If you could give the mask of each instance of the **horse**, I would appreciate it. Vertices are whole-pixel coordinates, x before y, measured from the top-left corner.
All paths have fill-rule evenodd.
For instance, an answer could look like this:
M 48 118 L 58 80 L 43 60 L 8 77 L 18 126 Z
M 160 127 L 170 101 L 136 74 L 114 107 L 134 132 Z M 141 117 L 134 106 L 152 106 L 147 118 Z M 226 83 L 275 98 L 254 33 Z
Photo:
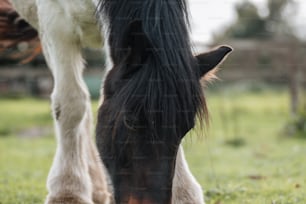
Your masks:
M 193 57 L 188 34 L 188 14 L 185 0 L 126 1 L 122 0 L 76 0 L 72 1 L 56 0 L 10 0 L 14 7 L 22 17 L 38 30 L 45 58 L 54 78 L 54 88 L 51 95 L 52 109 L 56 132 L 57 148 L 47 181 L 48 194 L 45 204 L 89 204 L 126 203 L 130 204 L 143 203 L 167 203 L 180 204 L 193 203 L 200 204 L 204 203 L 202 189 L 189 170 L 180 142 L 187 132 L 194 127 L 197 114 L 200 118 L 207 119 L 207 111 L 205 99 L 200 84 L 200 79 L 206 76 L 219 65 L 232 50 L 229 46 L 221 46 L 209 52 Z M 99 110 L 96 131 L 97 147 L 91 138 L 92 118 L 89 93 L 81 75 L 85 65 L 81 51 L 81 47 L 103 48 L 103 37 L 107 58 L 107 68 L 108 72 L 102 92 L 103 96 Z

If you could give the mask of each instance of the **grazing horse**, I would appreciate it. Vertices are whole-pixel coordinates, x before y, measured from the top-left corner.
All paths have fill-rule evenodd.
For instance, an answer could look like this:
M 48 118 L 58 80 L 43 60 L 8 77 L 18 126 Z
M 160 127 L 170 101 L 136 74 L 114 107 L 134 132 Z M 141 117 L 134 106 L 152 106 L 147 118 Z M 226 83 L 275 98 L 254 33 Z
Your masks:
M 172 190 L 177 152 L 182 139 L 191 128 L 195 126 L 196 114 L 200 119 L 207 120 L 207 110 L 204 96 L 201 88 L 200 79 L 220 62 L 226 54 L 232 49 L 224 46 L 208 55 L 193 56 L 188 35 L 187 22 L 187 10 L 185 0 L 144 0 L 138 1 L 116 0 L 105 0 L 100 2 L 98 9 L 100 18 L 104 18 L 107 22 L 104 26 L 106 33 L 112 67 L 106 79 L 104 87 L 104 101 L 99 111 L 96 133 L 99 152 L 112 180 L 116 202 L 134 204 L 169 204 L 177 198 L 172 198 Z
M 92 204 L 123 203 L 134 204 L 143 203 L 204 204 L 203 195 L 201 188 L 190 172 L 180 143 L 185 134 L 194 126 L 196 115 L 205 119 L 208 115 L 199 79 L 217 66 L 232 49 L 224 46 L 194 58 L 190 49 L 187 25 L 186 5 L 184 0 L 143 0 L 139 1 L 129 0 L 39 0 L 11 0 L 17 11 L 34 27 L 38 30 L 46 60 L 54 78 L 54 88 L 51 97 L 58 145 L 47 183 L 48 194 L 45 204 Z M 92 120 L 89 94 L 82 77 L 82 72 L 85 67 L 81 52 L 82 47 L 101 48 L 103 43 L 101 30 L 97 22 L 103 25 L 108 72 L 103 90 L 104 100 L 99 110 L 96 132 L 98 151 L 91 138 Z

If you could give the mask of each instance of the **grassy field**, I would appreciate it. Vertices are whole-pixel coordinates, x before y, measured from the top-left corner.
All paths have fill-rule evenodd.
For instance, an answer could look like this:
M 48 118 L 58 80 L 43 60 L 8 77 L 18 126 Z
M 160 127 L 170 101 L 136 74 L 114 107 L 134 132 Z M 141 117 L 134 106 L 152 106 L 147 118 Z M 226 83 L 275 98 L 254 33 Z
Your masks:
M 191 169 L 205 190 L 207 204 L 306 204 L 306 159 L 306 139 L 285 136 L 284 131 L 285 125 L 289 119 L 288 108 L 288 97 L 285 91 L 272 89 L 264 90 L 251 90 L 237 87 L 230 89 L 207 94 L 208 102 L 211 115 L 211 125 L 204 136 L 199 130 L 191 132 L 184 142 L 185 150 Z M 55 148 L 55 141 L 53 135 L 49 101 L 45 100 L 29 99 L 16 100 L 0 99 L 0 204 L 41 204 L 46 196 L 45 183 L 46 177 L 51 164 Z M 97 106 L 96 101 L 92 107 Z

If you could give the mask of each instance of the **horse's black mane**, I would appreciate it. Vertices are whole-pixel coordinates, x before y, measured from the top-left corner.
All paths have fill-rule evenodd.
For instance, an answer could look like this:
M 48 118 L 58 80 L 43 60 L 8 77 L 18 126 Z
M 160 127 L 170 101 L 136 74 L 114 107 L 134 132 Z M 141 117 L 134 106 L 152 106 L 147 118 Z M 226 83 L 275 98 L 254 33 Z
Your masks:
M 106 29 L 109 36 L 110 55 L 114 63 L 114 73 L 110 75 L 109 84 L 105 84 L 105 99 L 112 95 L 112 102 L 111 106 L 113 110 L 111 114 L 109 120 L 116 124 L 121 122 L 131 129 L 139 127 L 144 127 L 151 132 L 153 137 L 165 138 L 169 135 L 176 135 L 181 137 L 194 126 L 195 115 L 197 114 L 201 116 L 206 115 L 206 107 L 196 70 L 196 61 L 192 54 L 188 31 L 188 21 L 187 8 L 185 0 L 101 0 L 97 11 L 106 19 L 107 25 Z
M 102 160 L 109 172 L 114 186 L 116 203 L 122 203 L 134 198 L 141 203 L 170 203 L 176 155 L 179 144 L 184 135 L 195 125 L 195 115 L 203 116 L 207 115 L 204 97 L 199 83 L 200 73 L 197 61 L 191 51 L 187 23 L 187 8 L 184 0 L 101 0 L 98 9 L 98 15 L 107 24 L 103 24 L 107 36 L 113 67 L 108 74 L 104 84 L 104 101 L 99 110 L 98 121 L 96 130 L 98 147 Z

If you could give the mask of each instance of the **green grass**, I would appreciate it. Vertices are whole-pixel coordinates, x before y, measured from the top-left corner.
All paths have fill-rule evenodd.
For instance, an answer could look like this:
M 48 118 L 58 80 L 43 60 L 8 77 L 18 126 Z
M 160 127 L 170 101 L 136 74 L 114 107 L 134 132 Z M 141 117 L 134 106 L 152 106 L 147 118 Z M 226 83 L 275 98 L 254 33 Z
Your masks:
M 7 136 L 13 134 L 17 134 L 21 131 L 30 127 L 35 126 L 39 127 L 46 126 L 50 126 L 52 123 L 51 110 L 49 101 L 45 100 L 29 99 L 19 99 L 15 100 L 9 99 L 0 99 L 0 136 Z
M 207 204 L 306 204 L 306 164 L 305 160 L 306 150 L 306 140 L 298 138 L 284 136 L 283 130 L 289 119 L 288 109 L 289 97 L 284 90 L 251 91 L 235 89 L 231 89 L 216 93 L 207 93 L 211 119 L 209 128 L 204 136 L 199 130 L 191 132 L 184 142 L 186 156 L 192 171 L 205 190 Z M 27 99 L 15 101 L 0 99 L 0 204 L 34 204 L 42 203 L 46 195 L 45 184 L 47 174 L 50 167 L 55 149 L 55 142 L 52 136 L 29 138 L 18 136 L 21 131 L 35 127 L 52 127 L 52 120 L 48 101 L 32 99 Z M 96 101 L 93 106 L 95 111 L 97 106 Z
M 0 204 L 41 204 L 46 194 L 46 190 L 45 183 L 48 171 L 50 167 L 55 148 L 55 144 L 53 138 L 49 137 L 30 139 L 11 137 L 7 137 L 3 138 L 0 138 Z
M 284 127 L 289 119 L 288 112 L 289 96 L 283 91 L 275 91 L 269 90 L 257 93 L 234 92 L 236 91 L 222 92 L 220 96 L 211 95 L 207 96 L 211 114 L 211 126 L 207 134 L 201 142 L 185 142 L 185 151 L 190 165 L 195 175 L 205 189 L 206 193 L 207 203 L 212 204 L 248 204 L 306 204 L 306 175 L 305 171 L 306 167 L 305 157 L 306 153 L 306 140 L 299 138 L 290 138 L 285 136 L 283 132 Z M 192 135 L 197 134 L 198 130 L 190 134 Z

